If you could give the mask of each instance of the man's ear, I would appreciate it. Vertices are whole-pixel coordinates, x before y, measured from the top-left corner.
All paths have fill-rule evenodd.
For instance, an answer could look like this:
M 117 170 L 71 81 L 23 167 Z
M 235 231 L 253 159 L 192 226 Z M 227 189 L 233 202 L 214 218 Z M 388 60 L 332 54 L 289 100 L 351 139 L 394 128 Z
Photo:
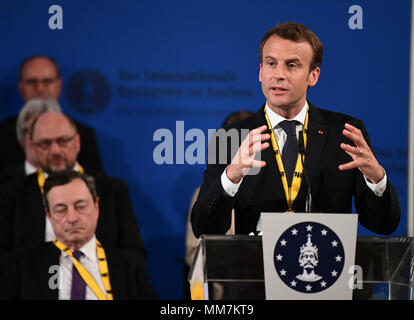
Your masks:
M 308 85 L 309 87 L 313 87 L 318 81 L 318 80 L 320 73 L 320 68 L 318 67 L 309 72 L 308 79 Z
M 57 91 L 57 97 L 56 99 L 57 101 L 61 93 L 63 83 L 61 78 L 58 78 L 57 83 L 58 88 Z
M 77 153 L 79 153 L 81 149 L 81 146 L 80 135 L 81 134 L 77 133 L 75 138 L 76 140 L 75 139 Z
M 262 63 L 260 63 L 259 70 L 259 82 L 262 82 Z
M 44 210 L 46 215 L 49 220 L 51 219 L 50 213 L 49 213 L 47 209 Z
M 97 196 L 95 203 L 95 205 L 97 212 L 99 218 L 99 202 L 100 198 L 98 197 Z

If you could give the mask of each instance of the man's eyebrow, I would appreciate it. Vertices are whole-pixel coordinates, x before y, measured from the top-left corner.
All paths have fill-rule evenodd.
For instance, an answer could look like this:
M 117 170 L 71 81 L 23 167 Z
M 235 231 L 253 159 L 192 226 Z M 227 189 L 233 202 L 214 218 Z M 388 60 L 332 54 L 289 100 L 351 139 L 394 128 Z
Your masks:
M 300 64 L 302 63 L 300 59 L 298 58 L 289 58 L 285 60 L 285 63 L 292 63 L 292 62 Z M 270 59 L 275 61 L 279 61 L 278 59 L 272 56 L 267 56 L 263 59 Z
M 288 59 L 287 58 L 286 63 L 293 63 L 291 62 L 301 64 L 301 60 L 298 58 L 290 58 L 292 59 Z

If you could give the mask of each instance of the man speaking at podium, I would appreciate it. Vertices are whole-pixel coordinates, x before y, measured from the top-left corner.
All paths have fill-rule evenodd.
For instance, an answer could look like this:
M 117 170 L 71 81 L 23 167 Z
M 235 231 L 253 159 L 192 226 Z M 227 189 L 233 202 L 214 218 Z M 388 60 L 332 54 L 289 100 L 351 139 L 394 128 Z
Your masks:
M 397 195 L 383 168 L 378 162 L 370 148 L 369 138 L 363 122 L 350 116 L 317 108 L 306 99 L 307 90 L 316 84 L 319 78 L 323 51 L 323 45 L 316 35 L 305 26 L 292 22 L 287 22 L 270 29 L 263 38 L 260 45 L 260 66 L 259 79 L 266 102 L 252 117 L 224 128 L 228 132 L 235 129 L 239 134 L 238 148 L 231 150 L 227 138 L 224 142 L 218 133 L 214 136 L 209 147 L 209 160 L 199 195 L 192 211 L 191 220 L 194 233 L 197 237 L 203 234 L 224 234 L 230 228 L 232 207 L 235 209 L 235 234 L 247 234 L 261 230 L 260 212 L 307 212 L 344 213 L 351 212 L 353 196 L 360 223 L 371 231 L 381 234 L 390 234 L 397 228 L 400 217 L 400 208 Z M 248 128 L 249 132 L 246 138 L 240 138 L 240 133 Z M 221 161 L 224 152 L 227 162 Z

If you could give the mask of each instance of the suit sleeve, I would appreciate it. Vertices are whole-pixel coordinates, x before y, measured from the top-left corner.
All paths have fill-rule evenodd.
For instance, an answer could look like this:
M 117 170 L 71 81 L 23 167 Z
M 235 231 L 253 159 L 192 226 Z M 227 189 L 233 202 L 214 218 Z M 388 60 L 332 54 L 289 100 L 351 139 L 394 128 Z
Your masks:
M 359 220 L 362 225 L 373 232 L 380 234 L 387 235 L 395 231 L 398 226 L 400 219 L 401 211 L 397 194 L 388 176 L 387 179 L 387 186 L 384 194 L 380 197 L 376 196 L 372 190 L 367 185 L 361 172 L 357 169 L 357 175 L 355 185 L 355 207 L 359 215 Z M 359 126 L 365 138 L 366 142 L 370 145 L 370 140 L 364 124 L 360 121 Z
M 13 189 L 13 185 L 9 183 L 10 184 L 5 184 L 0 187 L 0 209 L 1 207 L 0 216 L 0 250 L 9 251 L 13 250 L 13 227 L 14 207 L 12 199 L 13 199 L 13 195 L 11 191 L 9 191 Z
M 138 259 L 138 261 L 135 273 L 135 277 L 137 285 L 137 295 L 138 299 L 143 300 L 158 300 L 158 296 L 150 280 L 150 278 L 147 272 L 146 267 L 145 261 L 142 259 Z
M 0 252 L 0 279 L 1 283 L 0 288 L 0 300 L 18 300 L 19 296 L 20 279 L 18 270 L 19 269 L 15 255 L 11 253 L 7 252 Z

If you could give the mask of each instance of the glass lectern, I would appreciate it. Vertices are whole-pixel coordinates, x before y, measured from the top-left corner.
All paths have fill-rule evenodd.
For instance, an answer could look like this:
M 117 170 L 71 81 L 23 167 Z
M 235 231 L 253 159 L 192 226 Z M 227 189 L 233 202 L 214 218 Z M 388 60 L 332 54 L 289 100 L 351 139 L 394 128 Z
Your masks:
M 251 299 L 265 300 L 265 290 L 263 262 L 262 238 L 258 236 L 246 236 L 242 235 L 230 236 L 203 235 L 200 239 L 189 277 L 192 299 L 218 300 Z M 355 275 L 353 299 L 358 300 L 372 299 L 377 300 L 414 300 L 414 238 L 402 237 L 398 238 L 394 237 L 358 237 L 357 241 L 355 263 Z

